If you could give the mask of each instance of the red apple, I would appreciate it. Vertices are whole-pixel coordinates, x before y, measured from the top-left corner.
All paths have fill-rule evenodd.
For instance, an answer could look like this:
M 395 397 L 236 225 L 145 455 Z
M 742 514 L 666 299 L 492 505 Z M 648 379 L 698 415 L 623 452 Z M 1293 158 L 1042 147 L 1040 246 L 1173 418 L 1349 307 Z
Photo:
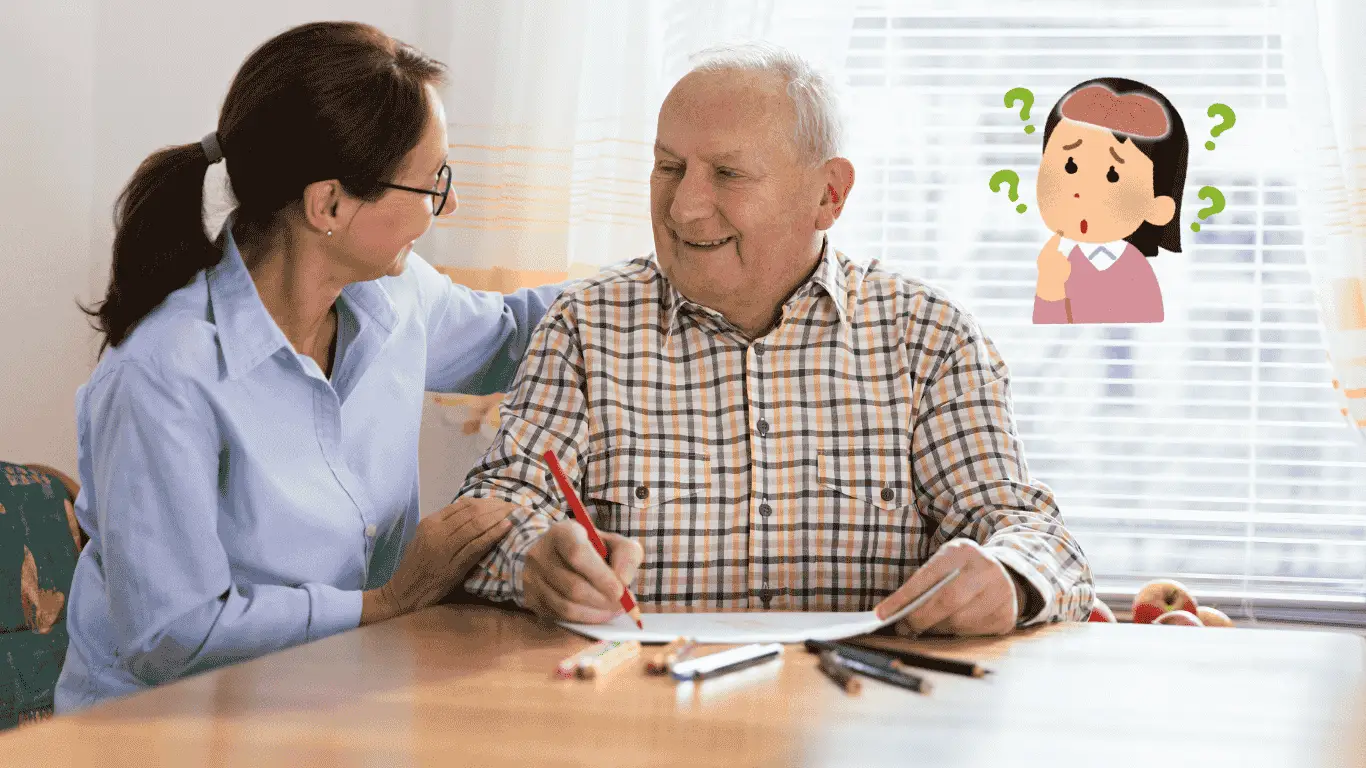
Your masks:
M 1195 598 L 1183 584 L 1174 580 L 1163 579 L 1151 581 L 1144 585 L 1134 597 L 1132 612 L 1132 622 L 1140 624 L 1151 623 L 1167 612 L 1183 610 L 1195 615 L 1198 608 Z
M 1204 626 L 1196 614 L 1183 610 L 1177 610 L 1164 613 L 1157 617 L 1152 623 L 1159 625 L 1186 626 Z
M 1114 623 L 1118 623 L 1111 609 L 1105 603 L 1098 599 L 1093 602 L 1093 607 L 1087 622 Z
M 1206 627 L 1233 627 L 1235 626 L 1231 619 L 1223 612 L 1215 608 L 1207 606 L 1199 606 L 1196 615 Z

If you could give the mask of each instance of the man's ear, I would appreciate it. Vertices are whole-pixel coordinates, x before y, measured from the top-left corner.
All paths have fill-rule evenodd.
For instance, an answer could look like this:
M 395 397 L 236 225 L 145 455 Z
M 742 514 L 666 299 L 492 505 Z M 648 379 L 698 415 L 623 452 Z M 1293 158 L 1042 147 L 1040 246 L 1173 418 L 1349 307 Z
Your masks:
M 325 180 L 312 183 L 306 186 L 302 198 L 302 203 L 304 216 L 310 227 L 321 234 L 339 228 L 337 213 L 341 197 L 340 183 L 336 180 Z
M 817 215 L 816 228 L 822 231 L 828 230 L 840 216 L 853 186 L 855 175 L 852 163 L 845 158 L 837 157 L 826 161 L 822 168 L 822 174 L 825 185 Z
M 1165 226 L 1172 220 L 1176 212 L 1174 199 L 1169 196 L 1159 196 L 1154 198 L 1145 215 L 1145 220 L 1152 225 L 1160 227 Z

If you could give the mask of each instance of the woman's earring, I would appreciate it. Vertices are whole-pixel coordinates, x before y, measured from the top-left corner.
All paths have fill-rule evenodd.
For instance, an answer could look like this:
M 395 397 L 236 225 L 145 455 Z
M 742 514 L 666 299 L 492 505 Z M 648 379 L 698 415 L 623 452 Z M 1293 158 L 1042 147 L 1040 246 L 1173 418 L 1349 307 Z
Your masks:
M 330 237 L 334 233 L 330 229 L 326 231 L 326 235 Z

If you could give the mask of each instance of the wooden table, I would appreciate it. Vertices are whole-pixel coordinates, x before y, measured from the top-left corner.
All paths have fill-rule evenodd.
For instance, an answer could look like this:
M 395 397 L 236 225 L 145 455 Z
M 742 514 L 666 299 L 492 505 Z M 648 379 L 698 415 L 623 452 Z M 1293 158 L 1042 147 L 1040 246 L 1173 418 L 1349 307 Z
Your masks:
M 739 766 L 743 765 L 1106 766 L 1366 766 L 1365 644 L 1359 636 L 1340 633 L 1083 624 L 1058 625 L 995 640 L 917 642 L 920 648 L 989 662 L 997 674 L 982 680 L 933 674 L 934 692 L 925 697 L 866 680 L 863 695 L 849 698 L 818 673 L 812 656 L 791 646 L 781 662 L 695 685 L 644 676 L 634 664 L 598 681 L 556 681 L 551 669 L 585 641 L 525 614 L 483 607 L 440 606 L 36 725 L 0 737 L 0 760 L 25 765 L 131 766 L 174 765 L 406 766 L 411 765 Z

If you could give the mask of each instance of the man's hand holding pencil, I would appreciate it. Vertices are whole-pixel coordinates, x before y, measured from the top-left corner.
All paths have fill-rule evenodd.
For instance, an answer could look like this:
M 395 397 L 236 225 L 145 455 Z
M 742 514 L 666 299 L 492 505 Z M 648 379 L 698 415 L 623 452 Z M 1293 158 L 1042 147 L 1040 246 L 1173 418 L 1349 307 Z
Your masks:
M 548 450 L 543 457 L 568 505 L 572 520 L 558 523 L 528 551 L 523 572 L 523 600 L 527 607 L 540 614 L 581 623 L 605 623 L 623 611 L 628 612 L 638 627 L 643 628 L 640 611 L 628 590 L 643 560 L 643 549 L 638 543 L 616 534 L 600 535 L 554 453 Z
M 523 572 L 523 599 L 527 607 L 539 614 L 574 622 L 589 623 L 606 623 L 622 612 L 621 595 L 634 579 L 644 556 L 643 548 L 636 542 L 613 533 L 600 533 L 608 550 L 610 565 L 597 554 L 583 527 L 573 520 L 566 520 L 556 524 L 528 551 Z

